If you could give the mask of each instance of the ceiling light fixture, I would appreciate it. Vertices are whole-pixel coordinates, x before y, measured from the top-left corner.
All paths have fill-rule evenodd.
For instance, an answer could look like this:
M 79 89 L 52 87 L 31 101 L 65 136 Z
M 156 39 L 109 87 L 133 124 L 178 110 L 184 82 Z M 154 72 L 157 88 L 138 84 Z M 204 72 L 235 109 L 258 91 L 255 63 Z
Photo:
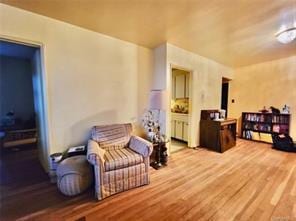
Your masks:
M 294 23 L 294 27 L 286 28 L 287 27 L 282 27 L 280 31 L 275 35 L 278 41 L 284 44 L 287 44 L 291 42 L 296 39 L 296 26 Z

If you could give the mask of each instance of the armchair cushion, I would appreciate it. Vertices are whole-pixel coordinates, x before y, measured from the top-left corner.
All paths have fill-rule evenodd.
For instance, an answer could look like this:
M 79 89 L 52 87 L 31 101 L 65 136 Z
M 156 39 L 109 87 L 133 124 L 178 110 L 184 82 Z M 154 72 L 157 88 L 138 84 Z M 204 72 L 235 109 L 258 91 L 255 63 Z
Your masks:
M 116 170 L 132 166 L 142 163 L 143 163 L 143 159 L 142 155 L 138 154 L 130 149 L 128 148 L 122 148 L 124 149 L 119 149 L 107 151 L 106 152 L 104 158 L 105 156 L 105 171 L 109 171 Z
M 121 149 L 127 147 L 128 144 L 131 136 L 132 129 L 132 125 L 130 124 L 112 124 L 114 125 L 109 125 L 97 126 L 93 127 L 91 133 L 91 137 L 94 141 L 98 142 L 99 146 L 104 149 L 107 150 Z
M 149 157 L 151 154 L 153 150 L 153 146 L 152 143 L 140 137 L 136 136 L 132 136 L 130 141 L 129 148 L 136 152 L 140 154 L 144 157 Z
M 104 164 L 104 156 L 106 152 L 104 149 L 100 148 L 99 144 L 95 141 L 94 140 L 90 140 L 88 141 L 87 150 L 87 159 L 91 164 L 96 165 Z

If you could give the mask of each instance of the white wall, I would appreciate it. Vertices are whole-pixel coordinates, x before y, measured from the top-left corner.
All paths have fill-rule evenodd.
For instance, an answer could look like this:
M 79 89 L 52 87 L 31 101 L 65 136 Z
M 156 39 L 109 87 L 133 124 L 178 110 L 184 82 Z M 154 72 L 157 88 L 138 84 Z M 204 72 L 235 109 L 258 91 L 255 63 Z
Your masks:
M 46 87 L 48 107 L 49 137 L 49 153 L 62 151 L 72 145 L 85 144 L 89 136 L 90 128 L 94 125 L 127 122 L 137 122 L 147 103 L 141 100 L 148 99 L 149 89 L 149 83 L 143 87 L 143 80 L 151 81 L 153 59 L 153 55 L 151 50 L 123 41 L 46 17 L 2 4 L 0 4 L 1 35 L 40 43 L 44 44 L 44 65 L 46 77 Z
M 0 56 L 0 93 L 1 97 L 0 102 L 0 121 L 4 115 L 5 116 L 8 111 L 14 111 L 16 118 L 20 118 L 22 121 L 26 121 L 30 119 L 34 114 L 34 106 L 32 84 L 32 71 L 31 64 L 30 60 L 26 59 L 17 58 L 4 56 Z
M 190 114 L 189 133 L 189 139 L 188 143 L 190 147 L 195 147 L 199 145 L 199 129 L 200 111 L 203 109 L 220 109 L 221 105 L 221 97 L 222 77 L 233 78 L 233 70 L 230 68 L 206 58 L 182 49 L 170 44 L 161 45 L 153 52 L 157 54 L 164 48 L 166 49 L 166 53 L 162 53 L 165 58 L 161 59 L 158 59 L 159 63 L 154 65 L 161 71 L 156 73 L 161 81 L 162 85 L 158 87 L 166 88 L 167 91 L 171 91 L 171 66 L 177 66 L 191 71 L 190 98 L 190 105 L 189 110 Z M 170 128 L 170 111 L 166 111 L 166 128 Z M 166 70 L 164 71 L 158 66 L 163 66 L 163 60 L 166 60 L 165 64 Z M 166 130 L 166 135 L 170 138 L 170 129 Z M 168 110 L 170 106 L 170 98 L 168 101 Z

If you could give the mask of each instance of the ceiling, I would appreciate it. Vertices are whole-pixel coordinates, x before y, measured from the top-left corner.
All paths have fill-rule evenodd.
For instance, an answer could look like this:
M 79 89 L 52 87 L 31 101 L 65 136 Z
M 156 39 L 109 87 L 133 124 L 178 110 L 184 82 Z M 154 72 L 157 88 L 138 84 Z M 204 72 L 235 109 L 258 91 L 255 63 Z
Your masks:
M 14 43 L 0 40 L 0 55 L 4 56 L 15 57 L 25 59 L 31 59 L 33 56 L 36 50 L 36 48 L 34 47 Z
M 232 67 L 237 67 L 287 57 L 296 54 L 296 41 L 286 45 L 277 42 L 274 35 L 283 24 L 290 24 L 296 20 L 296 0 L 0 0 L 1 2 L 63 21 L 140 45 L 150 48 L 154 48 L 162 43 L 167 42 Z

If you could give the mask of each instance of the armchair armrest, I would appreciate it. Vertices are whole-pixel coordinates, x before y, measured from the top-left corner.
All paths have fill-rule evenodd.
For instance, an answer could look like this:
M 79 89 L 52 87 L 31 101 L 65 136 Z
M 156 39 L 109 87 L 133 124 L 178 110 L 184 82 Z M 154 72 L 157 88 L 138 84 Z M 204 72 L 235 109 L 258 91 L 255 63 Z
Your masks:
M 129 148 L 136 152 L 140 154 L 144 157 L 149 157 L 151 154 L 153 150 L 153 144 L 150 142 L 140 137 L 136 136 L 132 136 L 130 141 Z
M 97 142 L 93 140 L 89 140 L 88 142 L 87 149 L 87 159 L 91 164 L 96 165 L 100 165 L 100 164 L 104 165 L 104 155 L 106 151 L 104 149 L 100 148 L 98 143 Z

